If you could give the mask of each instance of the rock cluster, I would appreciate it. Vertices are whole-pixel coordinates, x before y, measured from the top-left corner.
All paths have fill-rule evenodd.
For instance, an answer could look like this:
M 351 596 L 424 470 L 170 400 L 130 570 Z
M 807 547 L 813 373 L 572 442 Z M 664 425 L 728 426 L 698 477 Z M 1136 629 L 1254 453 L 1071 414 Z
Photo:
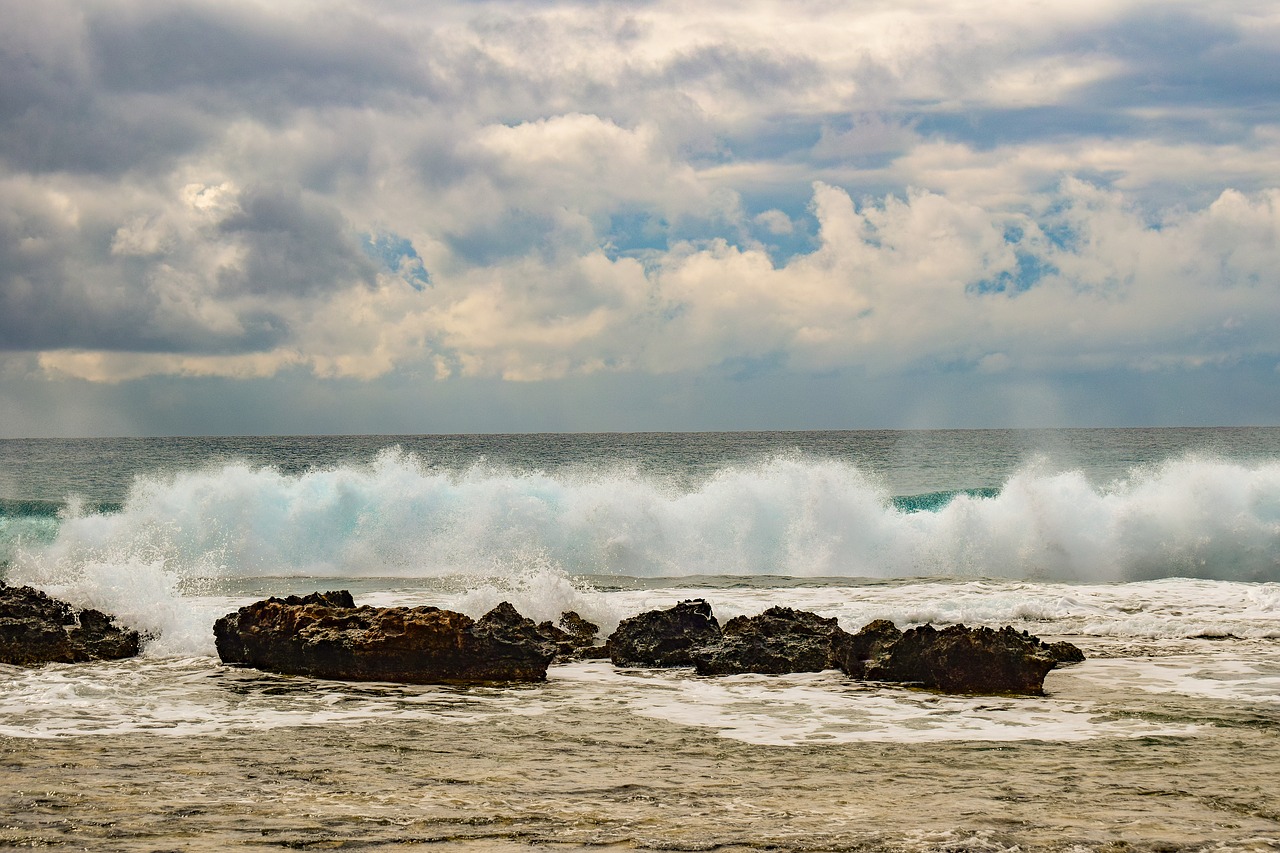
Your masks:
M 699 674 L 784 673 L 840 669 L 852 678 L 919 686 L 950 693 L 1003 694 L 1042 694 L 1044 677 L 1055 665 L 1083 660 L 1081 650 L 1069 643 L 1045 644 L 1037 638 L 1009 627 L 998 630 L 952 625 L 940 631 L 928 625 L 902 631 L 886 620 L 875 620 L 853 635 L 842 630 L 834 619 L 778 606 L 753 617 L 735 617 L 720 628 L 706 601 L 692 599 L 667 610 L 651 611 L 623 621 L 607 643 L 615 666 L 694 666 Z
M 54 662 L 70 663 L 104 659 L 128 658 L 138 654 L 141 640 L 138 632 L 116 626 L 110 616 L 93 609 L 77 610 L 68 604 L 30 587 L 12 587 L 0 581 L 0 663 L 26 666 Z
M 333 591 L 261 600 L 219 618 L 213 626 L 217 650 L 222 661 L 270 671 L 345 680 L 420 683 L 544 681 L 550 662 L 607 656 L 618 667 L 694 667 L 698 675 L 773 674 L 840 669 L 852 678 L 924 687 L 950 693 L 1041 694 L 1045 676 L 1055 666 L 1084 660 L 1082 651 L 1068 642 L 1048 643 L 1011 627 L 921 626 L 902 631 L 889 621 L 877 619 L 850 635 L 833 619 L 785 607 L 773 607 L 756 616 L 737 616 L 721 626 L 707 601 L 698 598 L 622 620 L 603 646 L 597 642 L 598 626 L 569 611 L 556 622 L 534 623 L 504 601 L 476 621 L 461 613 L 430 607 L 357 607 L 348 591 Z M 138 654 L 141 639 L 138 632 L 117 627 L 108 615 L 92 609 L 80 610 L 29 587 L 10 587 L 0 580 L 0 663 L 21 665 L 123 658 Z
M 695 668 L 699 675 L 721 675 L 751 673 L 780 674 L 794 672 L 815 672 L 829 668 L 832 655 L 832 644 L 835 637 L 843 634 L 835 618 L 824 618 L 812 613 L 784 607 L 773 607 L 754 617 L 740 616 L 734 617 L 724 624 L 719 641 L 698 649 L 692 655 Z
M 1061 661 L 1037 638 L 1007 626 L 999 630 L 952 625 L 940 631 L 927 624 L 900 633 L 892 624 L 881 620 L 868 626 L 870 632 L 853 635 L 841 647 L 839 667 L 850 676 L 867 680 L 912 684 L 951 693 L 1014 694 L 1041 694 L 1045 675 Z
M 809 672 L 837 668 L 856 679 L 897 683 L 956 693 L 1040 694 L 1046 673 L 1057 664 L 1084 659 L 1078 648 L 1068 643 L 1046 644 L 1024 632 L 955 625 L 939 630 L 927 625 L 902 631 L 886 620 L 876 620 L 852 635 L 841 629 L 835 619 L 784 607 L 773 607 L 756 616 L 738 616 L 721 626 L 705 599 L 690 600 L 622 620 L 604 645 L 597 645 L 597 626 L 568 611 L 557 622 L 533 623 L 504 602 L 478 620 L 435 607 L 393 608 L 356 607 L 348 591 L 260 601 L 218 619 L 213 628 L 220 658 L 270 671 L 347 680 L 379 680 L 419 683 L 543 681 L 549 662 L 606 656 L 618 667 L 694 667 L 700 675 Z
M 596 644 L 599 627 L 583 618 L 573 610 L 563 613 L 558 623 L 545 621 L 537 625 L 537 632 L 556 649 L 554 662 L 561 662 L 573 660 L 608 657 L 607 646 Z

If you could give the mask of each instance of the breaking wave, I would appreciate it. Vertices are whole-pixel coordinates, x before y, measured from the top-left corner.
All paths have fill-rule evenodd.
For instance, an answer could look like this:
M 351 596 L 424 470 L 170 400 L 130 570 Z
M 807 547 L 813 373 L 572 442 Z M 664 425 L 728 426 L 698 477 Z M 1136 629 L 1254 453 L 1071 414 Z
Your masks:
M 1253 581 L 1280 581 L 1280 463 L 1247 464 L 1188 456 L 1134 471 L 1125 479 L 1094 485 L 1081 473 L 1024 468 L 996 490 L 984 489 L 894 497 L 873 477 L 846 462 L 791 456 L 725 468 L 693 488 L 681 490 L 626 469 L 552 474 L 504 470 L 482 465 L 455 472 L 430 470 L 413 455 L 390 449 L 369 463 L 295 474 L 240 463 L 136 480 L 121 506 L 0 507 L 0 534 L 6 536 L 11 572 L 20 575 L 103 562 L 158 563 L 182 578 L 311 577 L 430 577 L 504 573 L 536 560 L 576 574 L 633 576 L 764 575 L 889 578 L 933 576 L 1018 578 L 1075 582 L 1115 582 L 1171 577 Z
M 1280 567 L 1280 463 L 1244 464 L 1184 456 L 1101 485 L 1080 474 L 1026 467 L 997 488 L 894 497 L 874 477 L 846 463 L 794 455 L 726 468 L 686 489 L 621 468 L 552 474 L 477 466 L 450 472 L 431 469 L 414 455 L 391 449 L 368 463 L 295 474 L 239 463 L 137 479 L 122 505 L 11 503 L 0 506 L 0 567 L 11 583 L 32 583 L 82 606 L 95 606 L 152 635 L 148 654 L 211 654 L 210 625 L 219 614 L 263 595 L 343 586 L 372 603 L 434 603 L 477 615 L 505 598 L 538 620 L 572 608 L 607 627 L 642 604 L 660 606 L 680 584 L 716 590 L 745 606 L 791 601 L 837 615 L 852 628 L 874 617 L 905 621 L 1045 621 L 1068 633 L 1152 636 L 1272 636 Z M 1243 581 L 1188 594 L 1226 602 L 1211 611 L 1177 606 L 1196 584 Z M 607 593 L 609 576 L 645 580 L 656 599 L 644 593 Z M 1172 590 L 1129 582 L 1189 577 Z M 1149 606 L 1133 600 L 1142 590 L 1160 600 Z M 1088 601 L 1073 605 L 1072 587 Z M 1245 607 L 1239 596 L 1265 598 Z M 836 598 L 803 591 L 831 589 Z

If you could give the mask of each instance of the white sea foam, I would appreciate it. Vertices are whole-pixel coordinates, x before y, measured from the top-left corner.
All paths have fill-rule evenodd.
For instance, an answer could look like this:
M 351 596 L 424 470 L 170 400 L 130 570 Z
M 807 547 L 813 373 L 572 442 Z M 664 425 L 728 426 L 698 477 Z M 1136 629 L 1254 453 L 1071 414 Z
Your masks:
M 90 559 L 163 560 L 170 570 L 189 576 L 432 576 L 490 571 L 494 565 L 517 566 L 524 555 L 537 555 L 574 574 L 665 576 L 696 574 L 886 577 L 949 575 L 1092 581 L 1117 581 L 1177 576 L 1241 580 L 1280 580 L 1280 464 L 1240 464 L 1189 457 L 1135 472 L 1125 480 L 1095 486 L 1078 473 L 1050 473 L 1033 467 L 1016 474 L 995 497 L 958 496 L 937 512 L 902 512 L 875 480 L 846 463 L 791 456 L 725 469 L 693 490 L 682 492 L 627 471 L 566 474 L 516 473 L 477 466 L 462 472 L 430 471 L 411 455 L 388 450 L 371 463 L 294 475 L 238 464 L 136 481 L 121 513 L 72 516 L 63 522 L 54 543 L 25 552 L 16 563 L 78 564 Z
M 617 701 L 624 703 L 630 712 L 679 724 L 713 729 L 721 736 L 754 744 L 788 746 L 815 743 L 989 741 L 1079 741 L 1098 737 L 1191 736 L 1198 730 L 1194 725 L 1157 725 L 1131 717 L 1101 718 L 1091 703 L 1053 698 L 1002 698 L 949 696 L 852 682 L 835 673 L 770 676 L 748 675 L 708 679 L 659 670 L 616 671 L 602 665 L 584 664 L 560 669 L 557 678 L 596 681 Z
M 46 738 L 142 732 L 182 737 L 257 731 L 284 727 L 345 725 L 393 719 L 423 719 L 473 721 L 503 713 L 540 714 L 540 698 L 522 693 L 505 698 L 499 689 L 458 690 L 382 685 L 347 684 L 210 668 L 209 660 L 172 658 L 162 661 L 147 660 L 27 669 L 8 668 L 0 688 L 0 736 Z M 507 698 L 523 702 L 513 708 Z
M 1226 650 L 1210 655 L 1178 655 L 1155 658 L 1121 658 L 1092 661 L 1072 674 L 1112 689 L 1137 690 L 1227 701 L 1236 704 L 1246 703 L 1280 706 L 1280 659 L 1273 648 L 1269 653 L 1244 656 Z
M 1156 724 L 1134 717 L 1101 713 L 1084 698 L 996 698 L 954 697 L 854 683 L 835 673 L 700 679 L 686 671 L 616 670 L 602 661 L 552 667 L 547 684 L 515 688 L 466 688 L 327 682 L 212 667 L 207 659 L 172 658 L 33 669 L 7 668 L 0 686 L 0 737 L 48 738 L 143 732 L 184 737 L 248 732 L 285 727 L 350 725 L 389 720 L 423 720 L 471 723 L 511 716 L 588 714 L 600 719 L 632 715 L 706 729 L 724 737 L 755 744 L 789 746 L 820 743 L 981 741 L 1076 741 L 1099 737 L 1192 736 L 1199 730 L 1192 724 Z
M 1042 625 L 1046 633 L 1153 637 L 1222 634 L 1255 637 L 1280 635 L 1280 464 L 1240 464 L 1190 456 L 1133 472 L 1126 480 L 1091 485 L 1082 475 L 1027 468 L 1010 479 L 996 497 L 958 496 L 936 512 L 901 512 L 874 479 L 846 463 L 791 455 L 726 469 L 684 492 L 623 469 L 556 474 L 499 470 L 479 465 L 463 471 L 431 471 L 410 454 L 388 450 L 371 463 L 291 475 L 239 463 L 136 480 L 120 513 L 72 514 L 61 522 L 55 541 L 21 550 L 8 568 L 9 581 L 32 583 L 81 605 L 98 607 L 153 635 L 152 654 L 210 654 L 212 607 L 201 597 L 224 585 L 260 578 L 315 578 L 317 587 L 374 578 L 448 579 L 462 592 L 443 602 L 477 615 L 504 598 L 539 620 L 572 608 L 608 627 L 634 610 L 624 596 L 602 596 L 574 577 L 612 574 L 639 577 L 702 575 L 878 578 L 945 577 L 945 583 L 871 586 L 815 593 L 790 590 L 718 595 L 731 615 L 794 599 L 854 627 L 869 621 Z

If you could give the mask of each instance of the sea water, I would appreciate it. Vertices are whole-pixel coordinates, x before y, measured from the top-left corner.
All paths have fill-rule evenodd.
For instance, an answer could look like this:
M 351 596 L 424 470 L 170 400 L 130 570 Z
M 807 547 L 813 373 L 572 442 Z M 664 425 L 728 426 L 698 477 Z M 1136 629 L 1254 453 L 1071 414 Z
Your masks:
M 0 441 L 0 570 L 4 577 L 113 614 L 149 637 L 137 660 L 0 671 L 0 844 L 131 850 L 405 848 L 444 842 L 463 849 L 1126 850 L 1280 850 L 1280 429 L 1223 429 L 141 439 Z M 348 588 L 360 604 L 444 606 L 477 616 L 504 599 L 538 621 L 572 608 L 609 632 L 621 618 L 691 597 L 707 598 L 720 620 L 782 604 L 834 617 L 850 632 L 879 617 L 907 625 L 1007 625 L 1078 644 L 1090 659 L 1049 673 L 1045 697 L 967 697 L 855 682 L 837 672 L 700 679 L 687 670 L 619 670 L 600 660 L 551 667 L 545 685 L 445 687 L 330 682 L 221 666 L 210 631 L 216 617 L 264 596 Z

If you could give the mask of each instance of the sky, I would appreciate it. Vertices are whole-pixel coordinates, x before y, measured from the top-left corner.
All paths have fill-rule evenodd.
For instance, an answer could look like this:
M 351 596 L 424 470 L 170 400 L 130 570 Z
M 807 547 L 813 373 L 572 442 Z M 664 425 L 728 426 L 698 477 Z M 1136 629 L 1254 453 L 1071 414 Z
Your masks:
M 271 434 L 1212 425 L 1280 424 L 1280 6 L 1273 2 L 899 0 L 748 2 L 297 0 L 0 0 L 0 436 Z

